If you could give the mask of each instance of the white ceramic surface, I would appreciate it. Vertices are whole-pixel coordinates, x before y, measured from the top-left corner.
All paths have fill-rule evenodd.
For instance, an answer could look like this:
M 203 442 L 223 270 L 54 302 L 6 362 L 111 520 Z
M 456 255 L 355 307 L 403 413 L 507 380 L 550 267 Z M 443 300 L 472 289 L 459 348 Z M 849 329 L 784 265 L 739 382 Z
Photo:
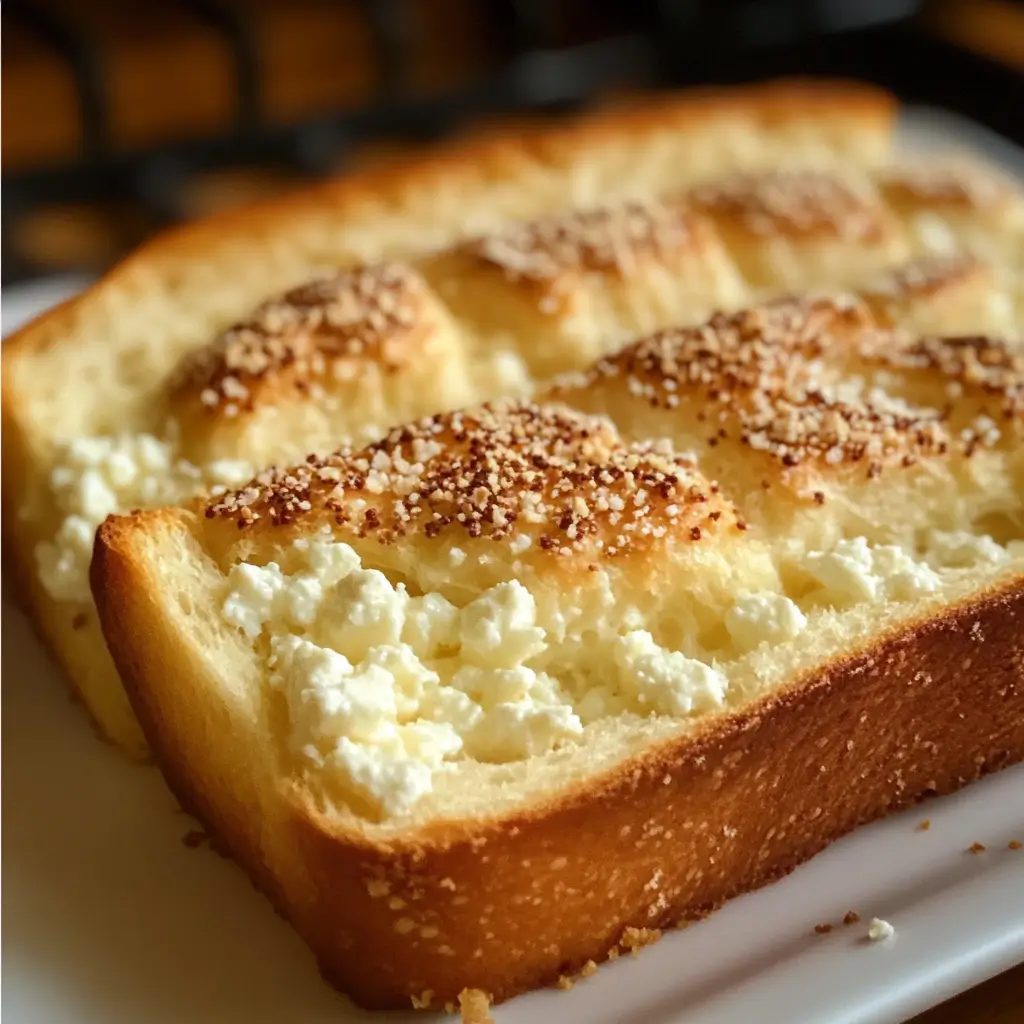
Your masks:
M 180 1022 L 268 1024 L 401 1020 L 427 1024 L 424 1015 L 368 1016 L 323 985 L 304 946 L 231 864 L 204 848 L 190 849 L 181 841 L 194 824 L 178 810 L 155 770 L 130 766 L 93 738 L 54 668 L 5 594 L 2 611 L 3 760 L 3 1018 L 10 1024 L 176 1024 Z M 624 958 L 568 992 L 537 992 L 495 1010 L 499 1024 L 555 1021 L 724 1024 L 741 1020 L 785 1024 L 876 1024 L 905 1018 L 1024 959 L 1024 850 L 1009 850 L 1010 839 L 1024 840 L 1024 772 L 1024 766 L 857 832 L 774 886 L 733 902 L 706 921 L 667 937 L 635 959 Z M 3 294 L 5 334 L 27 316 L 73 291 L 80 282 L 63 280 Z M 910 124 L 915 141 L 948 136 L 957 120 L 933 113 Z M 1014 150 L 969 127 L 968 141 L 1013 166 Z M 894 939 L 874 945 L 864 938 L 871 916 L 885 917 L 898 929 Z M 844 927 L 840 920 L 850 908 L 861 914 L 861 924 Z M 836 927 L 827 935 L 814 934 L 814 925 L 829 922 Z M 967 852 L 974 841 L 986 845 L 983 854 Z

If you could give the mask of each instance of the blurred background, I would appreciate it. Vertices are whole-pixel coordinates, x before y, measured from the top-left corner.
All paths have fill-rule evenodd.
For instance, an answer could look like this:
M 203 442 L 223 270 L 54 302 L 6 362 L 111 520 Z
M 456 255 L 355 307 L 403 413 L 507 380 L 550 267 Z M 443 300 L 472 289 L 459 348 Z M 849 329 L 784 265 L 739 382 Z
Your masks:
M 501 132 L 597 104 L 627 103 L 647 89 L 756 79 L 783 73 L 846 75 L 878 82 L 908 101 L 950 108 L 1024 144 L 1024 2 L 1015 0 L 386 0 L 9 0 L 3 8 L 2 274 L 4 286 L 58 273 L 96 274 L 163 225 L 284 191 L 316 177 L 397 161 L 452 136 Z

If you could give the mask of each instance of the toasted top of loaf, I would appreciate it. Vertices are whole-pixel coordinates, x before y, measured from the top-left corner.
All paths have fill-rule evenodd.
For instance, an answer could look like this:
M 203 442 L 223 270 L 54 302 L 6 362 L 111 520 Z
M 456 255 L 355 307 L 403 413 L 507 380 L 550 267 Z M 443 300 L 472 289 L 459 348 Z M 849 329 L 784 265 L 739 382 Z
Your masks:
M 848 182 L 827 171 L 788 170 L 775 172 L 735 174 L 697 187 L 689 195 L 694 208 L 737 230 L 753 235 L 807 237 L 831 237 L 875 243 L 892 230 L 891 219 L 885 207 L 869 193 L 860 193 Z

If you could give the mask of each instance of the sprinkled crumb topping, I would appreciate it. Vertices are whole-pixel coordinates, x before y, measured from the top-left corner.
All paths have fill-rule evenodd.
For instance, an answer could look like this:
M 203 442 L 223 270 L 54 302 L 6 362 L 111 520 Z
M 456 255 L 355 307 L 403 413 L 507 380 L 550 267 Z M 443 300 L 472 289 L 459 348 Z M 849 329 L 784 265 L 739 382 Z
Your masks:
M 985 274 L 985 265 L 968 256 L 955 255 L 915 260 L 889 270 L 865 287 L 862 294 L 868 299 L 904 301 L 931 297 L 944 290 Z
M 690 194 L 690 200 L 696 209 L 714 216 L 734 219 L 753 234 L 765 236 L 828 234 L 848 240 L 878 241 L 886 234 L 882 208 L 855 193 L 849 186 L 835 176 L 820 171 L 806 170 L 733 175 L 695 188 Z
M 863 464 L 870 479 L 878 476 L 885 464 L 895 461 L 904 466 L 914 465 L 920 458 L 945 453 L 949 446 L 948 436 L 936 411 L 915 409 L 881 394 L 872 395 L 870 399 L 837 398 L 828 389 L 791 390 L 770 397 L 754 391 L 750 405 L 739 410 L 740 440 L 753 449 L 767 451 L 789 468 L 814 460 L 831 466 Z
M 1007 420 L 1024 420 L 1024 355 L 1011 349 L 1001 340 L 981 335 L 950 337 L 929 336 L 917 339 L 901 334 L 867 342 L 862 353 L 865 357 L 900 370 L 927 371 L 940 375 L 956 386 L 954 397 L 966 389 L 999 399 L 999 413 Z
M 188 362 L 182 374 L 186 385 L 198 389 L 202 405 L 211 412 L 230 416 L 253 409 L 255 391 L 259 384 L 287 368 L 297 390 L 309 390 L 311 380 L 322 380 L 332 373 L 346 380 L 352 373 L 351 360 L 366 358 L 392 372 L 400 363 L 402 344 L 419 319 L 426 288 L 417 272 L 397 263 L 342 272 L 307 283 L 261 305 L 248 319 L 228 329 L 219 339 Z
M 787 468 L 813 460 L 830 466 L 863 464 L 869 477 L 877 476 L 885 463 L 895 461 L 908 466 L 923 456 L 945 453 L 948 441 L 936 411 L 915 408 L 879 393 L 865 397 L 842 394 L 823 381 L 818 359 L 852 344 L 852 339 L 873 333 L 862 307 L 837 305 L 826 300 L 804 302 L 790 300 L 729 315 L 718 315 L 703 326 L 659 333 L 598 363 L 583 386 L 605 377 L 623 377 L 631 394 L 658 409 L 692 408 L 686 400 L 695 396 L 701 409 L 696 413 L 713 446 L 731 437 L 753 449 L 771 453 Z
M 998 174 L 966 161 L 949 158 L 902 164 L 884 170 L 880 176 L 880 183 L 888 197 L 894 201 L 919 206 L 942 205 L 957 206 L 978 210 L 999 206 L 1013 194 L 1013 187 Z
M 288 524 L 315 510 L 325 511 L 335 523 L 386 544 L 411 532 L 435 538 L 445 532 L 497 540 L 528 536 L 541 550 L 561 555 L 587 550 L 594 556 L 617 556 L 667 534 L 694 542 L 727 527 L 744 528 L 717 488 L 696 470 L 691 457 L 675 454 L 661 445 L 624 445 L 608 422 L 552 406 L 504 402 L 430 418 L 394 430 L 383 440 L 360 451 L 344 450 L 288 470 L 272 470 L 254 479 L 250 485 L 209 505 L 206 516 L 234 519 L 240 529 L 265 519 L 274 524 Z
M 538 284 L 549 284 L 566 274 L 581 271 L 593 271 L 628 276 L 634 272 L 639 261 L 646 257 L 660 258 L 693 245 L 693 217 L 679 204 L 629 202 L 622 204 L 550 217 L 514 226 L 505 231 L 466 243 L 462 250 L 501 269 L 512 279 Z
M 680 390 L 701 388 L 712 402 L 730 403 L 736 394 L 755 391 L 771 394 L 783 391 L 797 377 L 806 375 L 810 361 L 820 357 L 840 335 L 870 328 L 870 321 L 864 309 L 857 305 L 840 305 L 828 300 L 785 300 L 728 314 L 717 314 L 704 324 L 688 328 L 663 331 L 639 341 L 598 362 L 584 380 L 587 384 L 603 377 L 626 377 L 632 394 L 646 398 L 656 407 L 676 408 L 680 403 Z

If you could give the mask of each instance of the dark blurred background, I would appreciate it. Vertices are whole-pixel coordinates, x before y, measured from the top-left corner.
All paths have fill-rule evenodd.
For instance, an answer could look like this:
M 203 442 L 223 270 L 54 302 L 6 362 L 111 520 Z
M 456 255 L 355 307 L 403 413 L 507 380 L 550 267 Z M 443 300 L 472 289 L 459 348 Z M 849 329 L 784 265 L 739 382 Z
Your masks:
M 853 76 L 886 85 L 906 101 L 947 107 L 1024 144 L 1024 2 L 1015 0 L 356 0 L 9 0 L 3 8 L 3 284 L 61 271 L 99 272 L 160 226 L 294 187 L 306 179 L 389 162 L 450 136 L 505 131 L 589 105 L 627 102 L 646 89 L 750 80 L 785 73 Z

